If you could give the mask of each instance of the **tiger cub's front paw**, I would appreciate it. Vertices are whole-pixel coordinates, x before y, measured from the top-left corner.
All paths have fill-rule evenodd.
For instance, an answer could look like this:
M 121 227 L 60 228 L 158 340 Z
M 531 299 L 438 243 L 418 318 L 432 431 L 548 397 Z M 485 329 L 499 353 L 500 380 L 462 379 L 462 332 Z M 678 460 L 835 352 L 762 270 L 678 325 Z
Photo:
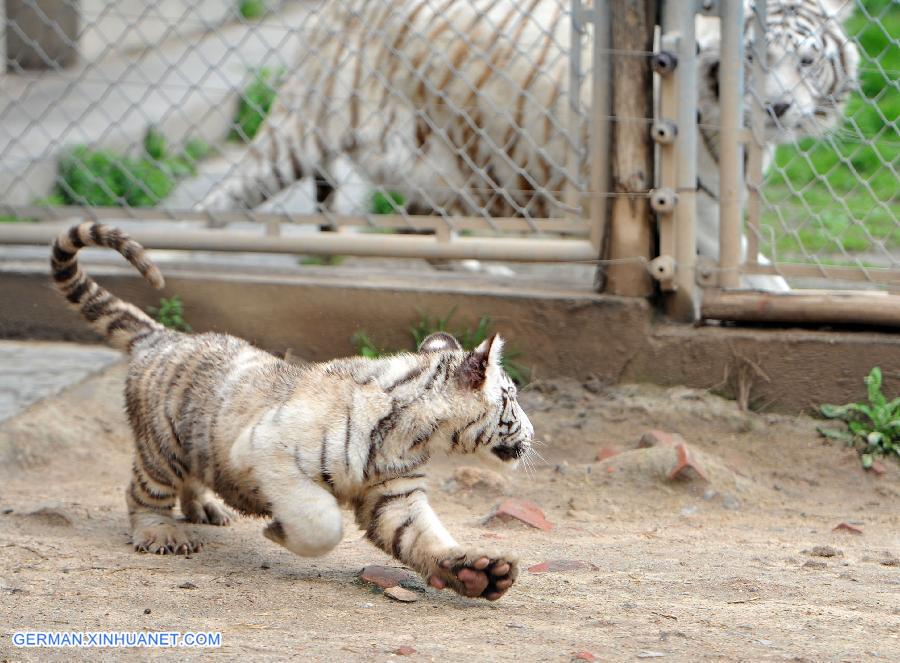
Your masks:
M 456 551 L 438 561 L 438 569 L 428 577 L 429 584 L 439 589 L 449 586 L 460 595 L 475 598 L 479 597 L 493 601 L 498 599 L 513 585 L 518 573 L 518 561 L 505 555 L 477 552 Z

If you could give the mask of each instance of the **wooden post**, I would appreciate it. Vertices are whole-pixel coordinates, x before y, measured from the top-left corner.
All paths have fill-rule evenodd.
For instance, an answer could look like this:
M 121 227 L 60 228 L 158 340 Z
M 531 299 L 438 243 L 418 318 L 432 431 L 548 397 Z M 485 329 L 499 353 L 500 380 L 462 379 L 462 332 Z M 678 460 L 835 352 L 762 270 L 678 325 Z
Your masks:
M 5 0 L 6 17 L 5 32 L 7 70 L 13 72 L 19 69 L 54 69 L 72 65 L 78 60 L 79 14 L 79 0 Z
M 611 200 L 609 231 L 609 259 L 651 258 L 653 239 L 649 201 L 644 195 L 652 186 L 654 149 L 650 133 L 650 123 L 639 118 L 653 118 L 652 95 L 652 75 L 647 56 L 620 52 L 625 51 L 645 53 L 653 50 L 653 38 L 656 15 L 655 0 L 617 0 L 610 3 L 612 19 L 612 114 L 617 118 L 612 121 L 612 191 L 618 195 Z M 606 270 L 606 292 L 613 294 L 631 296 L 649 296 L 652 292 L 652 282 L 645 263 L 634 261 L 609 264 Z

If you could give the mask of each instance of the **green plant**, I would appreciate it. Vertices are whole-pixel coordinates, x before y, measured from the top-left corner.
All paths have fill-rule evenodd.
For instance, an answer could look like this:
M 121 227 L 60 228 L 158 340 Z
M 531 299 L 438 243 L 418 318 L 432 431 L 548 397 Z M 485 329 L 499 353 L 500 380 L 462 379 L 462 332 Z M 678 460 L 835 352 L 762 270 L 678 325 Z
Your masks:
M 166 198 L 171 193 L 178 179 L 197 173 L 196 162 L 208 154 L 209 148 L 203 141 L 193 140 L 186 144 L 184 152 L 177 154 L 169 154 L 166 139 L 157 128 L 149 127 L 143 141 L 143 153 L 139 159 L 107 150 L 96 150 L 83 145 L 76 147 L 59 160 L 56 190 L 36 203 L 49 206 L 63 205 L 152 207 Z
M 473 350 L 491 335 L 491 321 L 489 316 L 482 316 L 474 328 L 467 328 L 450 332 L 450 321 L 456 310 L 455 306 L 443 317 L 433 317 L 424 311 L 419 311 L 419 319 L 410 329 L 412 344 L 411 350 L 415 351 L 428 336 L 438 331 L 448 331 L 454 335 L 466 351 Z M 504 350 L 502 365 L 511 379 L 520 385 L 527 384 L 530 378 L 530 369 L 518 362 L 522 355 L 521 351 L 507 346 Z M 406 349 L 388 350 L 381 348 L 363 331 L 357 331 L 351 339 L 359 355 L 371 358 L 376 358 L 411 351 Z
M 879 367 L 874 367 L 865 379 L 868 395 L 868 403 L 852 403 L 844 405 L 821 405 L 820 410 L 824 417 L 846 421 L 849 431 L 819 428 L 819 432 L 826 437 L 843 441 L 853 446 L 859 446 L 862 465 L 866 468 L 872 467 L 874 455 L 894 455 L 900 457 L 900 397 L 888 401 L 882 391 L 882 373 Z
M 184 320 L 183 304 L 179 296 L 176 295 L 171 298 L 161 298 L 159 307 L 150 307 L 148 310 L 155 319 L 166 327 L 180 331 L 190 332 L 193 328 Z
M 305 256 L 299 259 L 299 263 L 302 265 L 323 266 L 335 266 L 339 265 L 344 261 L 345 257 L 341 255 L 312 255 L 310 256 Z
M 398 352 L 392 352 L 379 348 L 371 338 L 365 331 L 359 330 L 352 337 L 351 341 L 356 348 L 359 355 L 368 358 L 373 359 L 394 354 Z
M 282 80 L 284 73 L 284 69 L 261 68 L 255 72 L 251 81 L 241 94 L 237 111 L 232 123 L 233 127 L 229 135 L 230 140 L 241 142 L 248 142 L 254 138 L 269 112 L 277 94 L 277 90 Z
M 401 194 L 397 192 L 387 192 L 376 191 L 372 195 L 371 211 L 376 214 L 386 215 L 389 214 L 396 214 L 402 212 L 406 202 L 405 197 Z
M 263 17 L 267 13 L 267 8 L 265 0 L 242 0 L 238 5 L 238 12 L 244 19 L 253 20 Z

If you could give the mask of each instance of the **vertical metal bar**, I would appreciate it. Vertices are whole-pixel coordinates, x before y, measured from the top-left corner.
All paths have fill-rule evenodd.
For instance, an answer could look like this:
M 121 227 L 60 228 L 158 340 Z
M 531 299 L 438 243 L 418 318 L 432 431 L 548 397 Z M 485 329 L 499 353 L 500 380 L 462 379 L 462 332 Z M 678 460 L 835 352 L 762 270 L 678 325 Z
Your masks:
M 698 87 L 695 27 L 696 3 L 692 0 L 669 0 L 663 4 L 663 38 L 675 47 L 679 64 L 671 75 L 673 82 L 674 119 L 677 126 L 677 134 L 671 146 L 675 155 L 668 162 L 675 172 L 668 175 L 674 182 L 678 198 L 673 217 L 674 225 L 675 291 L 667 304 L 670 316 L 684 320 L 696 320 L 699 313 L 695 275 L 696 257 L 696 198 L 697 176 L 697 115 Z
M 601 259 L 608 226 L 608 203 L 606 194 L 609 190 L 610 172 L 610 124 L 609 119 L 611 108 L 610 70 L 611 66 L 610 49 L 610 9 L 608 0 L 597 0 L 594 5 L 593 14 L 592 95 L 592 111 L 589 160 L 590 166 L 589 198 L 590 210 L 590 239 L 598 255 Z M 602 278 L 602 267 L 598 267 L 598 283 Z
M 720 180 L 719 226 L 720 272 L 720 287 L 728 289 L 739 288 L 740 276 L 743 172 L 743 145 L 741 141 L 743 100 L 744 96 L 743 71 L 744 56 L 743 51 L 743 0 L 721 0 L 720 8 L 721 34 L 719 79 L 721 123 L 719 176 Z
M 570 44 L 568 77 L 569 98 L 567 124 L 568 138 L 574 145 L 566 145 L 566 165 L 567 175 L 564 183 L 563 202 L 569 210 L 584 206 L 577 184 L 582 182 L 582 160 L 579 153 L 581 143 L 580 138 L 582 134 L 581 99 L 583 80 L 582 53 L 584 35 L 583 16 L 583 6 L 581 0 L 572 0 L 570 4 Z M 583 207 L 582 214 L 587 211 Z M 566 216 L 572 216 L 567 211 Z
M 766 111 L 764 106 L 765 98 L 765 81 L 767 74 L 767 43 L 766 39 L 767 7 L 765 2 L 755 2 L 754 7 L 754 36 L 752 44 L 753 62 L 753 82 L 754 92 L 751 113 L 751 140 L 747 147 L 749 151 L 747 181 L 748 192 L 747 231 L 747 246 L 744 263 L 753 267 L 758 264 L 760 218 L 762 205 L 761 192 L 764 164 Z

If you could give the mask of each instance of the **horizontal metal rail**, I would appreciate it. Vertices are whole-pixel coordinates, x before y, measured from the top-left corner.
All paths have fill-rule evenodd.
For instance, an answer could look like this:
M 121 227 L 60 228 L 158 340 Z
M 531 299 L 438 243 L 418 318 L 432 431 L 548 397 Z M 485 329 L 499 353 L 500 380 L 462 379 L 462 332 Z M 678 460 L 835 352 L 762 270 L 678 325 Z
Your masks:
M 856 281 L 887 285 L 896 288 L 900 287 L 900 270 L 896 269 L 871 267 L 803 264 L 797 263 L 777 263 L 776 265 L 746 264 L 741 267 L 741 272 L 748 274 L 760 274 L 781 275 L 787 277 L 798 277 L 821 278 L 835 280 Z
M 357 256 L 438 259 L 471 259 L 522 262 L 571 262 L 596 261 L 596 251 L 590 241 L 581 239 L 539 239 L 462 237 L 443 240 L 435 236 L 419 236 L 354 233 L 317 233 L 305 235 L 285 236 L 222 229 L 165 231 L 137 229 L 128 233 L 148 249 L 238 252 L 254 252 L 323 255 L 351 254 Z M 33 245 L 49 245 L 57 235 L 71 225 L 43 224 L 0 224 L 0 244 Z
M 488 220 L 483 217 L 447 217 L 419 215 L 335 215 L 264 212 L 255 210 L 239 211 L 215 211 L 170 210 L 159 208 L 135 208 L 62 206 L 58 207 L 36 206 L 7 206 L 0 204 L 0 212 L 41 220 L 59 220 L 75 218 L 133 220 L 180 221 L 215 221 L 222 224 L 240 222 L 245 222 L 350 226 L 445 231 L 450 230 L 517 232 L 533 234 L 536 230 L 543 233 L 588 236 L 589 227 L 586 221 L 575 218 L 526 219 L 517 217 L 499 217 Z
M 704 292 L 701 305 L 701 318 L 706 319 L 725 320 L 743 322 L 764 322 L 806 324 L 838 324 L 867 325 L 900 328 L 900 295 L 863 291 L 794 293 L 730 292 L 712 290 Z

